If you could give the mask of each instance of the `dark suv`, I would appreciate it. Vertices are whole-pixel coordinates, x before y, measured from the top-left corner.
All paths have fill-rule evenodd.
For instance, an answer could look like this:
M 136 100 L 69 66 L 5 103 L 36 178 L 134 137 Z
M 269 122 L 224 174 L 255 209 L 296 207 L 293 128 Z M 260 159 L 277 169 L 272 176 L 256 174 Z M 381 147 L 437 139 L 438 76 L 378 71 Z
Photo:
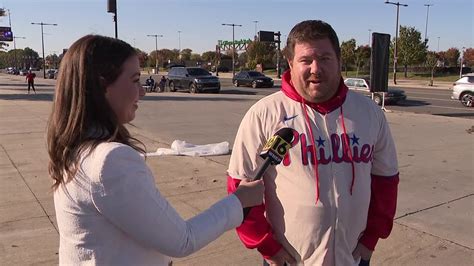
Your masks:
M 168 76 L 168 84 L 171 91 L 175 91 L 178 89 L 183 89 L 187 90 L 191 93 L 195 93 L 207 91 L 219 93 L 221 88 L 219 79 L 206 70 L 198 67 L 174 67 L 169 70 Z

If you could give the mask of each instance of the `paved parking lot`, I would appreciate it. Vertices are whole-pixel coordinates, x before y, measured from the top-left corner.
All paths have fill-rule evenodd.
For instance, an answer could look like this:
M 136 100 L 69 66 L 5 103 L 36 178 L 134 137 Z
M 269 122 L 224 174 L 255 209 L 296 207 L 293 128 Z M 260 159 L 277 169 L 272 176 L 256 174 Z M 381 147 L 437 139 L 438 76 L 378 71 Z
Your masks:
M 396 141 L 400 168 L 400 183 L 398 207 L 393 232 L 389 239 L 380 241 L 372 261 L 373 265 L 471 265 L 474 258 L 474 147 L 473 121 L 469 119 L 394 111 L 386 114 Z M 25 84 L 22 80 L 12 76 L 0 75 L 0 260 L 3 265 L 56 264 L 59 241 L 49 180 L 46 172 L 47 158 L 45 139 L 45 128 L 51 105 L 54 81 L 38 79 L 37 94 L 26 94 Z M 197 144 L 203 144 L 228 141 L 232 144 L 239 122 L 248 108 L 264 95 L 231 93 L 216 94 L 154 93 L 148 95 L 141 101 L 136 120 L 130 126 L 130 130 L 147 145 L 148 151 L 153 152 L 159 147 L 168 147 L 174 139 L 178 139 Z M 225 176 L 229 155 L 203 158 L 185 157 L 148 157 L 147 162 L 155 175 L 156 185 L 184 217 L 188 218 L 203 210 L 225 195 Z M 243 248 L 235 233 L 231 231 L 191 257 L 176 260 L 176 265 L 261 265 L 261 259 L 256 252 Z

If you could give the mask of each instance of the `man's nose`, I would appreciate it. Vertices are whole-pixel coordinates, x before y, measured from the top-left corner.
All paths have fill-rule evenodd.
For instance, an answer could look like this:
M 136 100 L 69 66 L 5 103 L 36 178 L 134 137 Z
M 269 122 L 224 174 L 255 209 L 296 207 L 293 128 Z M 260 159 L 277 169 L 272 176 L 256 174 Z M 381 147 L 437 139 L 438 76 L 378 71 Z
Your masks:
M 320 72 L 320 67 L 319 62 L 315 59 L 314 59 L 311 64 L 310 66 L 311 70 L 311 73 L 315 73 L 315 74 Z

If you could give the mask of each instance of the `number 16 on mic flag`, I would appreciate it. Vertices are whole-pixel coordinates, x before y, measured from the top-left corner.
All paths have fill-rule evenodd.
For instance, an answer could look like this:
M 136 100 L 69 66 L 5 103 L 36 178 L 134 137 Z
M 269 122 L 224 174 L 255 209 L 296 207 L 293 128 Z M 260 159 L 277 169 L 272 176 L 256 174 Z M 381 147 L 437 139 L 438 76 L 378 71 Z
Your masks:
M 261 179 L 263 175 L 267 168 L 271 165 L 278 165 L 283 159 L 288 152 L 291 147 L 291 143 L 293 139 L 293 130 L 290 128 L 282 128 L 275 133 L 266 143 L 261 152 L 260 155 L 265 161 L 259 168 L 256 174 L 252 179 L 257 180 Z M 244 219 L 250 211 L 250 207 L 244 209 Z

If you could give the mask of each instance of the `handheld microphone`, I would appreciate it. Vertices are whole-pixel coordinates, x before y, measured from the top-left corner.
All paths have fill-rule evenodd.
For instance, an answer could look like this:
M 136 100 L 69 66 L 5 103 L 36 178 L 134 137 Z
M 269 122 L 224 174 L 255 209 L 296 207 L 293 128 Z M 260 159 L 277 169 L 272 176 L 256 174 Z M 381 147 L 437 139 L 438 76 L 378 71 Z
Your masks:
M 285 156 L 288 152 L 291 147 L 291 143 L 293 139 L 293 129 L 286 127 L 279 130 L 267 141 L 260 154 L 260 155 L 265 161 L 259 168 L 256 174 L 252 179 L 253 181 L 261 179 L 267 168 L 271 165 L 276 165 L 280 164 Z M 248 208 L 244 208 L 244 219 L 250 211 L 251 207 L 246 207 Z

